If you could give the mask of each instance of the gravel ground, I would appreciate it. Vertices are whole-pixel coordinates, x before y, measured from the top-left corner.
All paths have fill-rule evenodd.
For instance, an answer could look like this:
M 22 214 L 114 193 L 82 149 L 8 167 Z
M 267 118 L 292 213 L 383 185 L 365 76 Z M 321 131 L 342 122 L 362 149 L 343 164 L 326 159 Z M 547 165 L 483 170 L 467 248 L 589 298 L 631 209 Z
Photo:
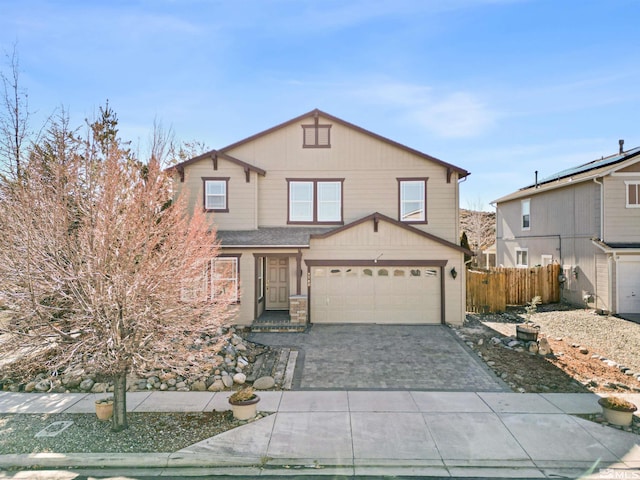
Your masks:
M 121 432 L 111 432 L 111 421 L 99 421 L 94 414 L 8 414 L 0 415 L 0 453 L 25 454 L 46 452 L 69 453 L 122 453 L 173 452 L 246 423 L 233 419 L 232 412 L 179 413 L 128 413 L 129 428 Z M 36 437 L 37 433 L 54 423 L 69 421 L 74 423 L 55 437 Z
M 550 338 L 562 338 L 566 341 L 589 346 L 592 353 L 596 353 L 606 357 L 639 373 L 640 370 L 640 324 L 615 317 L 599 315 L 590 310 L 578 309 L 563 305 L 553 304 L 538 307 L 538 312 L 532 315 L 531 319 L 533 323 L 540 326 L 540 332 Z M 515 336 L 515 324 L 522 322 L 524 309 L 512 309 L 505 315 L 488 315 L 484 316 L 483 322 L 494 329 L 505 329 L 504 333 Z M 500 323 L 506 324 L 501 328 Z

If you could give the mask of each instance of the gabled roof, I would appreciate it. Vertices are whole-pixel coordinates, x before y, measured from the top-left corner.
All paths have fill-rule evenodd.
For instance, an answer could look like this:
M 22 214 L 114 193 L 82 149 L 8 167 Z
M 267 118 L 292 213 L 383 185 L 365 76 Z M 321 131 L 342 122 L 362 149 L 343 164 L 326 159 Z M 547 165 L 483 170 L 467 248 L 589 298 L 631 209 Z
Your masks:
M 324 239 L 349 229 L 366 222 L 371 221 L 375 223 L 382 221 L 389 223 L 445 246 L 469 255 L 475 255 L 470 251 L 456 244 L 443 239 L 427 232 L 423 231 L 405 223 L 399 221 L 380 213 L 376 212 L 360 219 L 345 225 L 322 233 L 312 234 L 310 239 Z
M 185 166 L 186 166 L 204 159 L 213 159 L 222 158 L 238 165 L 246 170 L 253 171 L 263 176 L 267 174 L 265 170 L 238 159 L 219 150 L 213 150 L 209 151 L 185 161 L 169 167 L 167 170 L 183 170 Z
M 532 195 L 586 181 L 605 176 L 640 161 L 640 147 L 636 147 L 627 151 L 582 164 L 578 166 L 563 170 L 540 180 L 535 184 L 522 188 L 517 191 L 493 201 L 492 203 L 500 203 Z
M 217 155 L 226 155 L 224 158 L 249 168 L 263 175 L 264 171 L 230 156 L 226 153 L 237 147 L 250 142 L 280 129 L 299 122 L 305 119 L 319 115 L 324 117 L 335 123 L 340 124 L 376 139 L 406 151 L 422 158 L 440 165 L 458 174 L 461 179 L 471 174 L 468 171 L 411 148 L 345 121 L 339 118 L 326 113 L 318 109 L 315 109 L 309 112 L 251 136 L 220 149 L 211 151 L 194 158 L 181 163 L 171 168 L 182 167 L 199 160 Z
M 469 255 L 474 255 L 471 251 L 434 235 L 423 231 L 387 216 L 377 212 L 340 227 L 262 227 L 255 230 L 239 230 L 231 231 L 217 230 L 216 235 L 222 247 L 229 248 L 267 247 L 274 248 L 309 248 L 311 239 L 324 239 L 369 221 L 377 222 L 384 221 L 445 246 Z

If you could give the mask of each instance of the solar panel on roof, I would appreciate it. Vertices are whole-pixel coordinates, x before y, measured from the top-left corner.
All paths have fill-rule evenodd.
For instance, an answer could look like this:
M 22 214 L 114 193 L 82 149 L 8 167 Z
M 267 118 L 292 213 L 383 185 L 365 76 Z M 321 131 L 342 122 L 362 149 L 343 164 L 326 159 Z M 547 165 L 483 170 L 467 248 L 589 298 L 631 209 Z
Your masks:
M 620 154 L 618 154 L 587 163 L 573 168 L 563 170 L 554 174 L 539 180 L 539 184 L 550 182 L 562 178 L 574 175 L 605 166 L 616 163 L 636 154 L 640 152 L 640 146 Z

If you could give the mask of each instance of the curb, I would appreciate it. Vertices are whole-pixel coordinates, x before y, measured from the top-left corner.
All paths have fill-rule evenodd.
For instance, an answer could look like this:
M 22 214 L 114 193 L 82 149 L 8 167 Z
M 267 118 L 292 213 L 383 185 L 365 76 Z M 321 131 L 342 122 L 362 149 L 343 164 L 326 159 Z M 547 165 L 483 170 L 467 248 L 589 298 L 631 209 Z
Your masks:
M 240 457 L 210 454 L 185 454 L 176 452 L 170 453 L 120 454 L 41 453 L 35 454 L 10 454 L 0 455 L 0 470 L 30 469 L 35 471 L 58 470 L 91 471 L 104 473 L 135 470 L 142 471 L 149 476 L 208 474 L 268 476 L 325 476 L 330 475 L 347 476 L 466 477 L 496 478 L 500 477 L 515 478 L 546 478 L 558 476 L 572 478 L 589 473 L 596 466 L 591 462 L 534 462 L 530 460 L 515 461 L 483 460 L 476 461 L 462 460 L 380 460 L 359 461 L 355 460 L 333 464 L 336 460 L 326 459 L 329 463 L 300 458 Z M 632 472 L 619 464 L 620 472 Z
M 174 453 L 150 453 L 138 454 L 116 453 L 111 454 L 107 453 L 86 454 L 82 453 L 66 453 L 6 454 L 0 456 L 0 469 L 19 468 L 34 468 L 38 469 L 49 468 L 187 468 L 210 467 L 245 467 L 261 465 L 261 458 L 248 456 L 244 457 L 231 457 L 223 455 L 208 454 L 184 454 L 176 452 Z

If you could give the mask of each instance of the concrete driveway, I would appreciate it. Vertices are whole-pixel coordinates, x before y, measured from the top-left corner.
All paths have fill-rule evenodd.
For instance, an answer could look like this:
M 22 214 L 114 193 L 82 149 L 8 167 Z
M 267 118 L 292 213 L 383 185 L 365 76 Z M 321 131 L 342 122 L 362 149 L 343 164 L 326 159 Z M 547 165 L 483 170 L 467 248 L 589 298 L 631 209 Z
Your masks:
M 252 333 L 248 340 L 265 345 L 291 348 L 299 351 L 293 383 L 293 390 L 343 389 L 354 390 L 408 390 L 488 392 L 510 391 L 505 383 L 496 377 L 490 370 L 448 327 L 440 325 L 380 325 L 374 324 L 360 325 L 354 324 L 336 325 L 314 325 L 305 333 Z

